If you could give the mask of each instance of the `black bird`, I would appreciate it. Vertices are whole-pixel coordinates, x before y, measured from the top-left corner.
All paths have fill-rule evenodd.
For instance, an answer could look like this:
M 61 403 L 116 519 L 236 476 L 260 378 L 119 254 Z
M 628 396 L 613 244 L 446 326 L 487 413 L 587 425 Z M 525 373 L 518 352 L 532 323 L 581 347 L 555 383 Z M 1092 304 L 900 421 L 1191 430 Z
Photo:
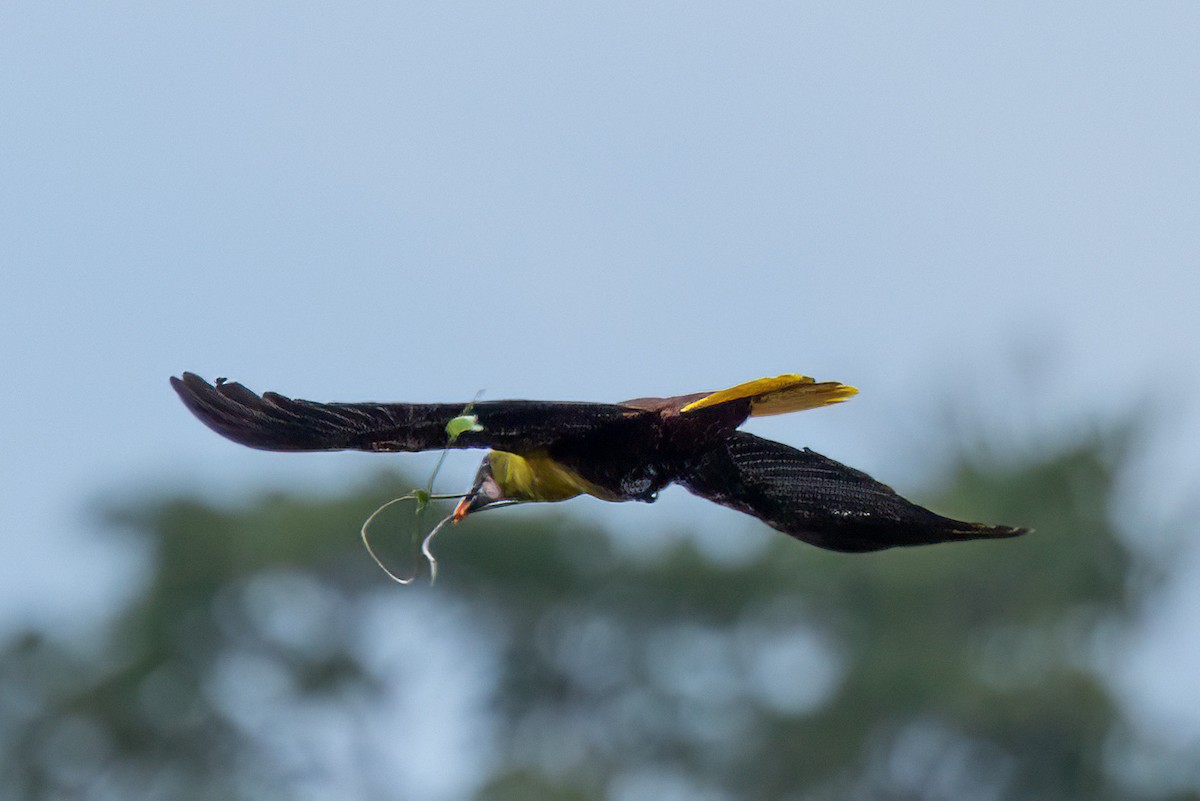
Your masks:
M 842 401 L 857 393 L 853 387 L 792 374 L 754 380 L 720 391 L 661 398 L 640 398 L 616 404 L 507 400 L 463 404 L 363 403 L 317 403 L 268 392 L 259 396 L 238 383 L 217 379 L 215 387 L 193 373 L 170 381 L 187 407 L 212 430 L 240 444 L 269 451 L 334 451 L 413 452 L 451 448 L 488 448 L 471 489 L 454 512 L 455 523 L 471 513 L 505 501 L 559 501 L 586 494 L 608 501 L 654 501 L 662 488 L 676 482 L 694 494 L 758 518 L 779 531 L 819 547 L 844 552 L 868 552 L 896 546 L 1017 536 L 1029 530 L 953 520 L 911 503 L 868 475 L 807 449 L 800 450 L 737 430 L 747 418 L 809 409 Z

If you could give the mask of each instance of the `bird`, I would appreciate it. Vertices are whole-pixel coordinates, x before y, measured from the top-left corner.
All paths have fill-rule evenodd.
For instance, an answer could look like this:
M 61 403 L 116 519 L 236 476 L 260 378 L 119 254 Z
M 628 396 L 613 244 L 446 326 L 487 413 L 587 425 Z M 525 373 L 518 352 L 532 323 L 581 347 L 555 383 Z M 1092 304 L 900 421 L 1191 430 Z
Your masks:
M 663 488 L 676 483 L 697 496 L 755 517 L 778 531 L 822 549 L 849 553 L 873 552 L 892 547 L 1015 537 L 1031 529 L 956 520 L 915 504 L 863 472 L 805 448 L 797 448 L 739 430 L 748 419 L 817 408 L 842 402 L 858 393 L 855 387 L 796 374 L 759 378 L 718 391 L 633 399 L 617 403 L 504 400 L 452 403 L 321 403 L 265 392 L 261 395 L 222 377 L 213 383 L 186 371 L 170 383 L 188 409 L 213 431 L 241 445 L 268 451 L 361 451 L 385 453 L 470 448 L 487 449 L 469 490 L 453 510 L 455 524 L 482 510 L 517 502 L 558 502 L 585 495 L 613 502 L 654 502 Z

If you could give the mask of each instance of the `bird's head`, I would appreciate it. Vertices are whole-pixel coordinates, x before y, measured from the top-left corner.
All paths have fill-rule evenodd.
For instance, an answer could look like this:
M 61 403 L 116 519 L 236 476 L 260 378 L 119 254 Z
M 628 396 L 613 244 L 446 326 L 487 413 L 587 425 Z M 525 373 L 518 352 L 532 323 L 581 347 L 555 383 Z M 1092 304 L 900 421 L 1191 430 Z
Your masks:
M 588 484 L 572 471 L 543 452 L 534 452 L 523 455 L 493 450 L 482 461 L 470 491 L 457 506 L 453 518 L 458 523 L 470 513 L 495 506 L 518 502 L 550 502 L 566 500 L 591 491 Z
M 507 500 L 506 495 L 495 477 L 490 456 L 484 458 L 477 472 L 471 489 L 458 505 L 453 514 L 453 520 L 456 524 L 468 515 L 500 501 Z

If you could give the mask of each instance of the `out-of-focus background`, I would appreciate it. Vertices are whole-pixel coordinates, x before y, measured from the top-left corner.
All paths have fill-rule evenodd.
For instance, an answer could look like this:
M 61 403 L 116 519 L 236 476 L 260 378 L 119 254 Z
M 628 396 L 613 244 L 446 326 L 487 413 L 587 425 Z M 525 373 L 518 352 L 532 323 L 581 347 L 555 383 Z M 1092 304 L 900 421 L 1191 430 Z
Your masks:
M 1196 521 L 1200 431 L 1200 9 L 1194 4 L 488 4 L 8 4 L 0 16 L 0 543 L 0 796 L 6 798 L 785 799 L 1186 799 L 1200 791 L 1200 547 Z M 754 423 L 754 431 L 849 462 L 948 514 L 1038 528 L 1021 540 L 852 556 L 822 553 L 674 489 L 653 506 L 579 502 L 488 514 L 441 536 L 438 585 L 393 586 L 362 551 L 357 527 L 381 503 L 424 481 L 437 457 L 260 454 L 224 442 L 186 415 L 165 380 L 186 369 L 314 400 L 467 400 L 473 396 L 608 400 L 709 389 L 784 371 L 860 386 L 851 404 Z M 438 486 L 463 488 L 478 454 L 451 454 Z

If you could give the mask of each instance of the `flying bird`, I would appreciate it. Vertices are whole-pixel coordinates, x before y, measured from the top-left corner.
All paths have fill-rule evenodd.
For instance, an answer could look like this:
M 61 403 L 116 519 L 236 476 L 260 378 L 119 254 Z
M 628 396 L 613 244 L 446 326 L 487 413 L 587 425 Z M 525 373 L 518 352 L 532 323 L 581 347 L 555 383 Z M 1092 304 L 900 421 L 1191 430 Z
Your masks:
M 484 401 L 473 403 L 319 403 L 268 392 L 258 395 L 240 384 L 217 378 L 215 385 L 187 372 L 170 382 L 186 406 L 209 428 L 241 445 L 269 451 L 326 451 L 413 452 L 457 448 L 488 448 L 470 490 L 454 510 L 454 521 L 503 502 L 559 502 L 585 494 L 604 500 L 653 502 L 664 487 L 675 482 L 696 495 L 755 517 L 783 533 L 821 548 L 845 552 L 868 552 L 898 546 L 1018 536 L 1029 530 L 949 519 L 910 502 L 866 474 L 807 449 L 799 449 L 738 430 L 746 419 L 810 409 L 841 402 L 858 393 L 853 387 L 792 374 L 754 380 L 715 392 L 634 399 L 615 404 L 521 400 Z

